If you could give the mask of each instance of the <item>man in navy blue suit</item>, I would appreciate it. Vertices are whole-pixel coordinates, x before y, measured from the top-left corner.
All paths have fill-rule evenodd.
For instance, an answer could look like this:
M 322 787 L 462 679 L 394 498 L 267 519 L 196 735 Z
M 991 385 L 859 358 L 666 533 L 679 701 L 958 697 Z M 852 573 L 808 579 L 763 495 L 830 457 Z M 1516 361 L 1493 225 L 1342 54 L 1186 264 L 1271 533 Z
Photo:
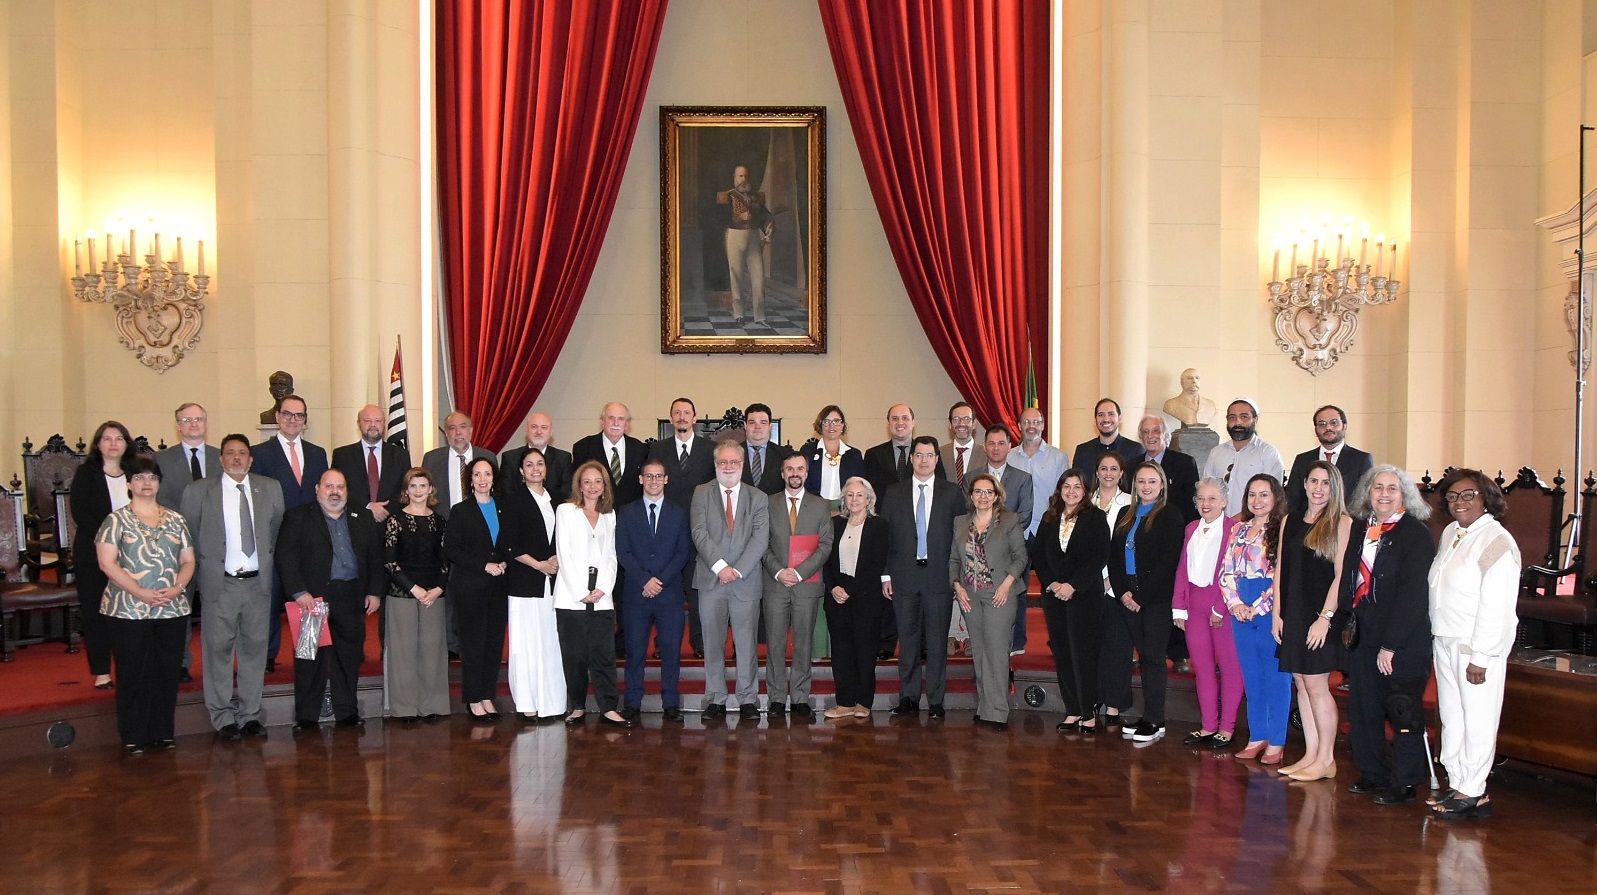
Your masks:
M 664 497 L 668 478 L 663 461 L 652 457 L 644 462 L 639 478 L 643 493 L 642 498 L 617 509 L 616 546 L 624 591 L 621 603 L 627 652 L 623 716 L 635 722 L 640 713 L 644 689 L 644 667 L 650 629 L 654 629 L 661 659 L 661 694 L 665 720 L 682 721 L 679 686 L 681 645 L 685 621 L 682 573 L 690 558 L 689 512 Z
M 285 512 L 304 504 L 316 502 L 316 487 L 322 475 L 329 467 L 327 453 L 323 448 L 301 438 L 308 421 L 307 404 L 299 395 L 289 394 L 278 399 L 274 410 L 278 431 L 276 436 L 252 447 L 252 472 L 275 479 L 282 489 Z M 280 582 L 274 571 L 272 597 L 274 616 L 267 652 L 267 672 L 276 671 L 276 658 L 281 645 L 283 597 Z

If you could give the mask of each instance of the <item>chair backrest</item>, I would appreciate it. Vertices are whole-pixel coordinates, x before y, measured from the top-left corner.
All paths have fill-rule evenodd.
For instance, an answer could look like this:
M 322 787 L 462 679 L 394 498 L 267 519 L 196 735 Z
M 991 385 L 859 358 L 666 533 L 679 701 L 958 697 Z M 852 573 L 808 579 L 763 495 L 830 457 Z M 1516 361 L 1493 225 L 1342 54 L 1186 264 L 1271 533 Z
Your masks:
M 25 577 L 21 556 L 25 545 L 23 515 L 24 493 L 16 490 L 0 490 L 0 581 L 23 581 Z
M 23 444 L 23 463 L 28 512 L 40 516 L 50 516 L 56 512 L 56 491 L 69 489 L 78 468 L 86 458 L 86 446 L 80 438 L 75 450 L 69 446 L 62 435 L 57 434 L 50 437 L 42 448 L 34 452 L 32 441 L 25 440 Z
M 1418 491 L 1432 511 L 1427 523 L 1434 541 L 1439 541 L 1445 528 L 1452 521 L 1445 511 L 1445 499 L 1437 484 L 1438 480 L 1433 480 L 1428 469 L 1417 484 Z M 1443 479 L 1454 467 L 1448 467 L 1442 474 Z
M 1530 467 L 1521 467 L 1514 481 L 1502 486 L 1508 512 L 1501 522 L 1515 539 L 1520 551 L 1523 563 L 1555 568 L 1560 566 L 1560 542 L 1566 494 L 1561 469 L 1555 477 L 1553 487 L 1548 487 Z M 1497 481 L 1504 485 L 1500 474 Z

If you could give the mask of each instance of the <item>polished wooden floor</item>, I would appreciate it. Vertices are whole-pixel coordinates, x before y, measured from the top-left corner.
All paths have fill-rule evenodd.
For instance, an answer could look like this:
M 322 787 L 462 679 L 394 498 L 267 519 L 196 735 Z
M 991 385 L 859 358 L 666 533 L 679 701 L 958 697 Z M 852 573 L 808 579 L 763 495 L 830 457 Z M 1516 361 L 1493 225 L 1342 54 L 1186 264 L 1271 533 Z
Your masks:
M 965 711 L 942 722 L 878 715 L 859 723 L 736 721 L 665 725 L 653 714 L 638 731 L 518 724 L 474 725 L 462 717 L 412 728 L 372 721 L 363 732 L 330 729 L 298 736 L 274 727 L 268 740 L 224 744 L 208 736 L 184 737 L 175 752 L 126 757 L 110 747 L 74 748 L 0 763 L 0 888 L 15 893 L 613 893 L 1319 892 L 1583 893 L 1597 892 L 1597 815 L 1590 788 L 1506 772 L 1491 784 L 1498 811 L 1491 820 L 1452 824 L 1426 819 L 1418 805 L 1382 808 L 1344 791 L 1351 768 L 1334 784 L 1290 784 L 1267 769 L 1179 746 L 1181 733 L 1142 748 L 1118 737 L 1060 736 L 1053 715 L 1020 713 L 1007 733 L 974 728 Z

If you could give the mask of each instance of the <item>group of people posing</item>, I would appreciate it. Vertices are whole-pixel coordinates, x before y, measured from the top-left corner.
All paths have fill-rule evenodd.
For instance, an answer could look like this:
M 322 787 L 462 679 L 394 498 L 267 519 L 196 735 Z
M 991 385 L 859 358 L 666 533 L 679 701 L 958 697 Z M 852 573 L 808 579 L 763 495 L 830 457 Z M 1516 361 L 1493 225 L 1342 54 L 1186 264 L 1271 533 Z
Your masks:
M 355 695 L 369 614 L 382 611 L 386 713 L 408 723 L 449 714 L 448 655 L 458 653 L 465 710 L 482 723 L 498 721 L 498 682 L 507 640 L 510 699 L 522 719 L 584 724 L 591 688 L 601 723 L 630 728 L 640 713 L 652 633 L 665 720 L 683 721 L 679 682 L 683 635 L 707 666 L 702 718 L 760 717 L 758 648 L 767 643 L 766 713 L 812 717 L 811 658 L 830 653 L 837 692 L 826 718 L 868 717 L 874 704 L 877 660 L 897 654 L 900 690 L 891 713 L 944 717 L 947 656 L 968 641 L 977 683 L 977 724 L 1003 730 L 1009 718 L 1009 657 L 1025 649 L 1027 584 L 1035 569 L 1066 715 L 1057 728 L 1086 735 L 1110 727 L 1143 744 L 1163 737 L 1169 660 L 1191 660 L 1203 720 L 1186 745 L 1229 749 L 1245 694 L 1249 739 L 1235 753 L 1303 781 L 1334 778 L 1337 713 L 1328 674 L 1348 672 L 1355 784 L 1384 805 L 1412 801 L 1425 770 L 1423 693 L 1434 664 L 1451 790 L 1430 809 L 1446 816 L 1483 816 L 1520 565 L 1496 483 L 1476 470 L 1453 471 L 1440 485 L 1452 521 L 1439 552 L 1424 521 L 1430 512 L 1407 474 L 1345 444 L 1346 414 L 1330 405 L 1314 413 L 1318 448 L 1298 456 L 1288 478 L 1278 451 L 1257 435 L 1258 404 L 1239 398 L 1226 409 L 1226 440 L 1203 465 L 1173 449 L 1163 417 L 1143 418 L 1136 442 L 1120 434 L 1120 405 L 1107 397 L 1094 408 L 1098 435 L 1067 456 L 1044 440 L 1041 411 L 1022 411 L 1019 439 L 1003 424 L 980 428 L 969 404 L 949 408 L 949 442 L 919 434 L 907 404 L 888 408 L 888 440 L 865 451 L 848 444 L 845 413 L 833 404 L 816 414 L 812 437 L 796 451 L 773 442 L 771 408 L 750 404 L 737 440 L 700 436 L 690 399 L 671 402 L 672 437 L 646 444 L 630 436 L 630 410 L 607 403 L 597 432 L 559 450 L 547 414 L 530 416 L 524 443 L 499 457 L 471 443 L 471 419 L 457 411 L 445 420 L 446 443 L 412 467 L 406 449 L 383 440 L 384 414 L 373 405 L 359 411 L 360 440 L 327 453 L 303 439 L 308 406 L 292 393 L 276 401 L 277 436 L 253 446 L 240 434 L 207 446 L 205 409 L 188 403 L 175 412 L 181 442 L 152 456 L 130 456 L 131 435 L 116 421 L 102 424 L 71 494 L 80 557 L 78 578 L 91 671 L 108 688 L 114 654 L 119 726 L 127 752 L 169 747 L 192 594 L 200 593 L 206 706 L 220 738 L 262 736 L 260 693 L 283 626 L 278 611 L 325 617 L 331 644 L 295 653 L 295 729 L 315 729 L 328 687 L 337 725 L 363 724 Z M 1306 749 L 1299 761 L 1284 761 L 1292 687 L 1297 689 Z M 1133 674 L 1140 674 L 1144 711 L 1131 722 Z M 734 685 L 726 682 L 726 631 L 733 642 Z M 632 657 L 618 687 L 617 653 Z

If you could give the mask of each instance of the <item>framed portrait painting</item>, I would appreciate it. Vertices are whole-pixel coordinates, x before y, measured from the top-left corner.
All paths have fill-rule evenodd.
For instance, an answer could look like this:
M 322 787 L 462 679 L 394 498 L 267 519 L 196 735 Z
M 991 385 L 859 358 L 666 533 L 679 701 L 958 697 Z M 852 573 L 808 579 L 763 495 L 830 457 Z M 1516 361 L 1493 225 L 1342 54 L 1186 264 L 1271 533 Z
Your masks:
M 825 202 L 825 107 L 661 107 L 661 351 L 667 354 L 826 353 Z

